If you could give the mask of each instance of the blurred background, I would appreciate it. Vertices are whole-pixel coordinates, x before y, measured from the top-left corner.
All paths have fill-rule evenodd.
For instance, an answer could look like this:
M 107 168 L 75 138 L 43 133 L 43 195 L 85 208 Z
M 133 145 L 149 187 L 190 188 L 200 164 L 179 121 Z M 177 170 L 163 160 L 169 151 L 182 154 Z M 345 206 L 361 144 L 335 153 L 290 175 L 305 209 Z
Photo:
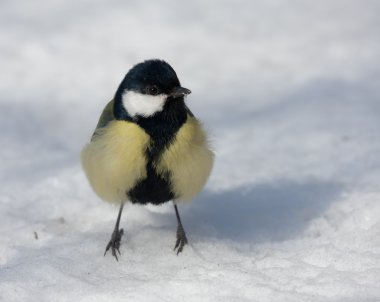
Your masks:
M 321 160 L 315 164 L 322 165 L 333 159 L 351 164 L 353 150 L 346 152 L 339 149 L 342 140 L 345 144 L 364 126 L 360 119 L 377 123 L 379 82 L 379 2 L 366 0 L 361 6 L 357 1 L 336 1 L 315 3 L 308 1 L 190 1 L 160 1 L 153 3 L 134 1 L 55 1 L 1 1 L 1 15 L 0 62 L 2 71 L 0 80 L 1 128 L 5 130 L 1 137 L 3 170 L 7 176 L 22 173 L 24 161 L 33 154 L 34 175 L 48 156 L 55 164 L 76 162 L 81 147 L 91 134 L 104 104 L 111 99 L 118 85 L 129 68 L 140 61 L 151 58 L 161 58 L 173 65 L 183 85 L 192 89 L 188 104 L 212 132 L 219 157 L 216 166 L 217 175 L 229 167 L 230 177 L 214 175 L 214 185 L 233 186 L 250 183 L 269 167 L 288 173 L 284 151 L 313 157 L 310 153 L 319 153 L 307 162 Z M 302 175 L 318 173 L 314 166 L 308 166 L 306 171 L 299 171 Z M 354 138 L 360 141 L 371 134 L 361 132 Z M 39 163 L 33 152 L 46 153 Z M 307 136 L 297 136 L 305 127 L 309 127 Z M 299 156 L 292 157 L 298 170 Z M 350 119 L 347 125 L 347 113 Z
M 79 159 L 80 150 L 89 139 L 105 104 L 111 99 L 125 74 L 135 64 L 149 58 L 162 58 L 174 67 L 182 84 L 193 91 L 186 103 L 209 131 L 216 155 L 215 168 L 205 191 L 191 206 L 184 209 L 184 217 L 195 246 L 210 249 L 202 265 L 222 274 L 209 286 L 219 289 L 224 271 L 224 259 L 247 257 L 255 262 L 242 262 L 248 274 L 242 277 L 236 264 L 236 280 L 247 279 L 250 284 L 263 286 L 261 290 L 254 286 L 240 297 L 249 299 L 253 293 L 263 301 L 269 297 L 265 290 L 269 288 L 280 300 L 305 297 L 304 293 L 325 297 L 326 290 L 318 286 L 319 274 L 295 280 L 288 276 L 284 259 L 301 270 L 291 272 L 295 276 L 306 269 L 328 267 L 348 272 L 343 282 L 338 272 L 327 271 L 335 288 L 331 293 L 336 299 L 344 297 L 378 297 L 379 256 L 367 254 L 379 250 L 380 144 L 380 2 L 371 0 L 295 1 L 284 0 L 190 1 L 84 1 L 50 0 L 19 1 L 1 0 L 0 5 L 0 170 L 0 263 L 8 269 L 1 275 L 5 297 L 21 298 L 12 292 L 17 280 L 31 274 L 40 278 L 42 287 L 50 282 L 43 277 L 47 269 L 62 283 L 46 295 L 72 286 L 66 277 L 67 258 L 81 261 L 83 256 L 95 257 L 101 254 L 116 216 L 115 208 L 99 201 L 90 189 L 81 169 Z M 174 225 L 170 210 L 161 210 L 132 208 L 125 229 L 142 229 L 129 250 L 126 243 L 123 248 L 130 254 L 146 245 L 145 240 L 158 232 L 164 240 L 162 250 L 168 250 Z M 302 289 L 304 279 L 313 278 L 302 292 L 281 293 L 278 277 Z M 267 270 L 269 264 L 257 265 L 268 252 L 267 248 L 278 253 L 272 257 L 279 268 L 276 274 Z M 355 270 L 368 271 L 366 279 L 359 282 L 352 274 Z M 28 263 L 38 263 L 20 270 L 17 265 L 28 254 Z M 234 285 L 225 283 L 225 295 L 236 292 Z M 40 239 L 36 248 L 31 231 L 38 231 Z M 77 276 L 81 281 L 89 268 L 84 266 Z M 321 248 L 322 241 L 333 246 L 334 251 Z M 19 293 L 27 294 L 31 288 L 26 285 Z M 219 255 L 211 254 L 213 248 L 224 251 Z M 86 244 L 86 250 L 76 250 L 80 244 Z M 166 293 L 148 290 L 153 296 Z M 144 267 L 149 271 L 157 259 Z M 98 288 L 102 281 L 90 279 Z M 199 285 L 191 277 L 187 284 Z M 144 250 L 148 258 L 157 257 Z M 57 258 L 66 260 L 56 266 Z M 104 267 L 104 277 L 111 273 Z M 123 268 L 115 273 L 125 275 Z M 346 250 L 355 251 L 347 257 Z

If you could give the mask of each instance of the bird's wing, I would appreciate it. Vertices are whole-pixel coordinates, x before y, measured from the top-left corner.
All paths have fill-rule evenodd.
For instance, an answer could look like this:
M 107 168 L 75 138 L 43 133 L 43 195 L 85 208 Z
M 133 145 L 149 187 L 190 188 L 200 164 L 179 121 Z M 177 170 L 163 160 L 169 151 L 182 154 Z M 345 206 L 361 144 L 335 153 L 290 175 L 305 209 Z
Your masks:
M 100 117 L 95 130 L 92 137 L 93 139 L 95 135 L 96 137 L 97 131 L 98 129 L 103 128 L 111 121 L 115 119 L 113 112 L 113 110 L 114 100 L 111 100 L 105 107 Z

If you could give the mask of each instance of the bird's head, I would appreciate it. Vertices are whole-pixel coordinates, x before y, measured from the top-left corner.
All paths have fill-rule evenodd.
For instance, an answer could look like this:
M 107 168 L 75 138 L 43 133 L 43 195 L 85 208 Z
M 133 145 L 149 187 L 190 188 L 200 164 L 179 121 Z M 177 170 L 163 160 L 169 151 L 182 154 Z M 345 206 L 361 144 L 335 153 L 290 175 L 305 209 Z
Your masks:
M 115 102 L 114 113 L 116 119 L 131 119 L 151 117 L 163 111 L 168 107 L 170 103 L 183 103 L 184 97 L 192 92 L 190 90 L 182 87 L 174 70 L 169 64 L 161 60 L 148 60 L 134 66 L 126 75 L 119 87 L 114 98 Z

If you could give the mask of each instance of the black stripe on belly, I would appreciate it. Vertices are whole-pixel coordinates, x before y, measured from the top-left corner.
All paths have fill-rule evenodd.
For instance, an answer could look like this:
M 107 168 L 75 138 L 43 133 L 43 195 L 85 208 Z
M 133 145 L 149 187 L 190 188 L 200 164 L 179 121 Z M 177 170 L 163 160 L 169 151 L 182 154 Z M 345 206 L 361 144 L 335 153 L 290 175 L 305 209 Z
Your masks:
M 164 203 L 170 200 L 174 199 L 175 195 L 173 193 L 170 188 L 169 181 L 169 173 L 163 177 L 157 174 L 154 170 L 151 163 L 148 163 L 147 168 L 147 178 L 137 183 L 137 185 L 131 190 L 128 193 L 129 200 L 133 203 L 144 204 L 151 203 L 157 205 Z
M 163 111 L 151 117 L 144 118 L 144 117 L 137 118 L 135 122 L 149 134 L 151 140 L 146 152 L 148 163 L 146 167 L 147 173 L 147 177 L 141 181 L 137 183 L 135 187 L 127 193 L 130 200 L 133 203 L 145 204 L 150 203 L 157 205 L 172 200 L 176 197 L 171 190 L 170 181 L 170 171 L 163 174 L 157 174 L 153 166 L 167 146 L 171 143 L 180 127 L 187 121 L 187 111 L 183 99 L 169 99 L 166 103 Z

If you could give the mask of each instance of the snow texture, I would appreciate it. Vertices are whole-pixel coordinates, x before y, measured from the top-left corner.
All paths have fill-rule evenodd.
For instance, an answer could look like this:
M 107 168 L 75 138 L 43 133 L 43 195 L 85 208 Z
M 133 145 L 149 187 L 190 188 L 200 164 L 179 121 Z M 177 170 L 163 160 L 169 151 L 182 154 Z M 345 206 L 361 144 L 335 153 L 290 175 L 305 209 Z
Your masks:
M 93 1 L 18 1 L 2 0 L 0 4 L 0 164 L 0 301 L 209 301 L 380 301 L 380 2 L 372 0 L 292 1 L 279 0 L 199 1 Z M 175 69 L 183 85 L 193 91 L 186 103 L 209 130 L 217 156 L 214 170 L 204 192 L 189 205 L 181 207 L 182 218 L 190 243 L 179 257 L 174 252 L 176 222 L 172 206 L 152 207 L 127 206 L 122 221 L 124 232 L 119 263 L 110 255 L 102 257 L 117 215 L 117 208 L 99 200 L 91 190 L 79 163 L 79 151 L 89 139 L 105 104 L 110 100 L 127 70 L 134 64 L 149 58 L 165 58 Z

